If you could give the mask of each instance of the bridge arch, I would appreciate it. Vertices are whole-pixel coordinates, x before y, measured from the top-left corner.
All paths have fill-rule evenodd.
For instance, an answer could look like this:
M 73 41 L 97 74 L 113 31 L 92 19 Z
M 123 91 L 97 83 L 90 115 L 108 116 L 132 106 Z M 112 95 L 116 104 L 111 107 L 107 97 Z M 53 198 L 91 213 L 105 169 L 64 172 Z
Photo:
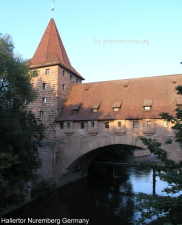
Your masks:
M 145 145 L 141 142 L 137 136 L 118 136 L 112 135 L 110 136 L 87 136 L 73 137 L 75 136 L 68 137 L 64 139 L 64 146 L 60 146 L 61 152 L 62 152 L 64 156 L 61 164 L 63 170 L 63 166 L 64 164 L 64 169 L 63 173 L 71 172 L 70 169 L 71 167 L 71 170 L 80 164 L 84 164 L 84 159 L 86 164 L 87 163 L 92 160 L 100 149 L 107 146 L 120 145 L 124 145 L 136 147 L 136 148 L 147 149 Z

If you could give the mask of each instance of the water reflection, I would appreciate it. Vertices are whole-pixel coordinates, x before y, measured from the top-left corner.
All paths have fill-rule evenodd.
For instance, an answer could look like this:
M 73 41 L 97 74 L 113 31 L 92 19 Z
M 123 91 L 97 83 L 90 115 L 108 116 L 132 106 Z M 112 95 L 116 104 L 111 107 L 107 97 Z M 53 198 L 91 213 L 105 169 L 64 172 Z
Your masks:
M 126 225 L 133 224 L 138 215 L 135 210 L 135 195 L 139 192 L 143 192 L 148 194 L 152 194 L 152 170 L 144 170 L 134 167 L 119 167 L 119 175 L 118 179 L 113 180 L 111 171 L 106 174 L 93 176 L 61 188 L 55 193 L 38 200 L 6 216 L 6 218 L 50 218 L 54 219 L 59 218 L 82 219 L 89 219 L 89 225 Z M 157 179 L 156 194 L 163 194 L 161 191 L 167 184 Z M 65 224 L 62 221 L 61 224 Z

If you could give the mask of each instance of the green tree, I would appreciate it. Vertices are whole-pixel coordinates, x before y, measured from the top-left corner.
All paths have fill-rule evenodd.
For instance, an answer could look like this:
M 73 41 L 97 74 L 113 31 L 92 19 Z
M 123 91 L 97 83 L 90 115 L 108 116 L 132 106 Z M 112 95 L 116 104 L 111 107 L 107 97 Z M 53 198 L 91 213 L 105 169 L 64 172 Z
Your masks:
M 157 156 L 160 162 L 159 164 L 153 163 L 142 163 L 144 167 L 149 167 L 154 168 L 161 180 L 168 182 L 168 187 L 163 190 L 167 195 L 165 196 L 149 195 L 141 193 L 139 194 L 138 199 L 139 203 L 137 208 L 141 213 L 141 217 L 138 222 L 138 224 L 151 224 L 178 225 L 182 224 L 182 194 L 178 193 L 182 190 L 182 161 L 178 162 L 173 161 L 168 159 L 168 156 L 166 150 L 162 148 L 162 144 L 157 141 L 157 140 L 144 137 L 139 137 L 142 142 L 147 146 L 149 150 Z M 176 131 L 174 141 L 182 145 L 182 111 L 179 107 L 175 109 L 176 115 L 172 116 L 167 113 L 161 113 L 160 116 L 168 121 L 172 123 L 171 129 Z M 177 94 L 182 95 L 182 86 L 177 86 L 176 88 Z M 169 139 L 165 144 L 171 144 L 173 141 Z M 171 195 L 176 193 L 175 197 Z M 147 220 L 151 222 L 147 223 Z
M 36 72 L 30 72 L 28 67 L 19 55 L 14 52 L 14 46 L 11 37 L 8 35 L 4 35 L 0 34 L 0 122 L 0 193 L 0 200 L 2 201 L 4 195 L 7 189 L 18 179 L 22 181 L 30 181 L 33 177 L 37 168 L 39 168 L 41 164 L 38 154 L 38 148 L 41 144 L 44 133 L 44 126 L 37 120 L 32 112 L 28 110 L 28 104 L 34 100 L 36 96 L 36 92 L 32 86 L 31 81 L 32 77 L 36 76 Z

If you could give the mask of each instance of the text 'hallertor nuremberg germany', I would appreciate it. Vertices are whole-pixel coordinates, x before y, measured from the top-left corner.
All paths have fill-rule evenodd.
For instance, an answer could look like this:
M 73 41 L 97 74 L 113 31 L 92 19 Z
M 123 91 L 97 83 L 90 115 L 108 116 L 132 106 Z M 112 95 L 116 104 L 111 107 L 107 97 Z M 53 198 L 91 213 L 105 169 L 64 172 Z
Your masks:
M 54 224 L 58 225 L 63 224 L 85 224 L 87 225 L 89 223 L 89 219 L 70 219 L 66 218 L 58 219 L 52 219 L 48 218 L 44 219 L 37 219 L 29 218 L 25 219 L 17 218 L 19 219 L 7 218 L 9 219 L 5 218 L 1 218 L 1 224 L 30 224 L 28 223 L 33 224 Z

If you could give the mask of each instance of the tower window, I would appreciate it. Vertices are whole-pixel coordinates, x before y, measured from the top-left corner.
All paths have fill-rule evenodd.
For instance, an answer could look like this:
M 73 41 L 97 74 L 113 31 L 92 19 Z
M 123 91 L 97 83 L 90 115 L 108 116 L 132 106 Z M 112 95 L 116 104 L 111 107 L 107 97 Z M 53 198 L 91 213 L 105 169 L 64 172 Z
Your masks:
M 63 69 L 62 75 L 64 76 L 65 75 L 65 71 Z
M 73 77 L 70 73 L 70 80 L 74 79 L 73 78 Z
M 62 90 L 65 90 L 65 84 L 62 84 Z
M 46 69 L 45 72 L 46 75 L 50 74 L 50 69 Z
M 119 121 L 118 123 L 118 127 L 121 127 L 121 122 Z
M 82 121 L 81 125 L 81 129 L 84 129 L 84 125 L 85 125 Z
M 63 129 L 64 127 L 64 123 L 62 123 L 64 122 L 60 123 L 60 129 Z
M 42 103 L 46 103 L 46 97 L 43 97 L 42 99 Z
M 43 111 L 40 111 L 39 114 L 40 117 L 43 117 Z
M 67 128 L 70 128 L 70 123 L 67 123 Z
M 47 87 L 47 83 L 43 83 L 43 87 L 42 87 L 44 91 Z
M 94 122 L 91 122 L 91 127 L 94 127 Z
M 105 122 L 105 128 L 109 128 L 109 122 Z
M 138 128 L 139 126 L 139 125 L 138 121 L 133 121 L 133 128 Z

